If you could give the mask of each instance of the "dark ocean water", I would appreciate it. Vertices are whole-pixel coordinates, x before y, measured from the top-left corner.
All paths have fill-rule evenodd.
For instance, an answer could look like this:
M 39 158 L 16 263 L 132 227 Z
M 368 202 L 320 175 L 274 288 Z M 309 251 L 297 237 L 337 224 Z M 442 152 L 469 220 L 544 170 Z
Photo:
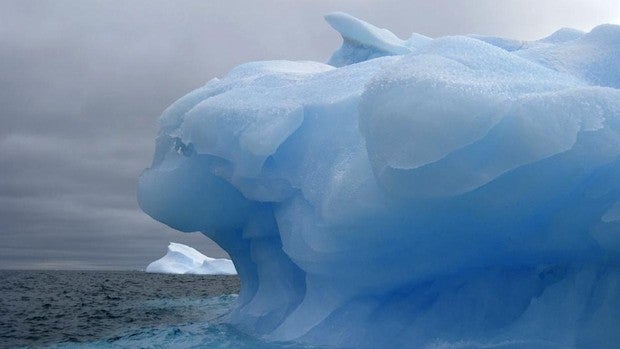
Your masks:
M 222 321 L 234 305 L 240 282 L 237 276 L 168 275 L 139 272 L 67 271 L 0 271 L 0 348 L 39 347 L 84 348 L 165 348 L 169 347 L 188 348 L 275 348 L 292 347 L 286 344 L 267 344 L 244 335 Z

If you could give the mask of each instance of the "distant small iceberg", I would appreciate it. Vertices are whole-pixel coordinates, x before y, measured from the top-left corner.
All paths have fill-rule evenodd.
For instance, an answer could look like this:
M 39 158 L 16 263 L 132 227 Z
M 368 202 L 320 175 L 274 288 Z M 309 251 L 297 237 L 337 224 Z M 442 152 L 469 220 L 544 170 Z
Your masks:
M 228 259 L 215 259 L 204 255 L 195 249 L 185 245 L 178 243 L 171 242 L 168 247 L 167 252 L 165 256 L 149 264 L 146 269 L 147 273 L 184 274 L 215 275 L 236 275 L 237 272 L 232 261 Z

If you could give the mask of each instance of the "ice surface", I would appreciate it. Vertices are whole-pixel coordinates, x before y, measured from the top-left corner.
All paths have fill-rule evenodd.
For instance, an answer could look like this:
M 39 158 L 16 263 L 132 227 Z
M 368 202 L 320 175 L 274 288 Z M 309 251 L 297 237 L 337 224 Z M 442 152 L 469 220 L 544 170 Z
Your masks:
M 232 275 L 237 274 L 233 262 L 228 259 L 217 259 L 208 257 L 191 247 L 178 243 L 171 242 L 167 248 L 167 252 L 165 256 L 149 264 L 146 269 L 146 272 L 151 273 L 182 274 L 219 275 Z
M 221 245 L 233 259 L 243 283 L 237 306 L 229 320 L 245 332 L 271 340 L 294 340 L 318 345 L 373 348 L 388 347 L 614 348 L 620 340 L 620 218 L 620 26 L 602 25 L 587 33 L 564 29 L 544 39 L 529 42 L 482 36 L 455 36 L 432 39 L 415 34 L 407 41 L 346 14 L 327 15 L 328 22 L 343 36 L 343 45 L 327 63 L 274 61 L 247 63 L 178 100 L 162 114 L 153 163 L 140 177 L 139 199 L 142 209 L 156 219 L 184 232 L 200 231 Z
M 381 29 L 347 14 L 338 12 L 325 16 L 326 21 L 336 30 L 341 34 L 343 41 L 342 47 L 332 55 L 328 63 L 334 66 L 339 67 L 383 56 L 406 54 L 411 52 L 416 46 L 420 46 L 431 39 L 415 33 L 409 40 L 405 41 L 400 39 L 387 29 Z

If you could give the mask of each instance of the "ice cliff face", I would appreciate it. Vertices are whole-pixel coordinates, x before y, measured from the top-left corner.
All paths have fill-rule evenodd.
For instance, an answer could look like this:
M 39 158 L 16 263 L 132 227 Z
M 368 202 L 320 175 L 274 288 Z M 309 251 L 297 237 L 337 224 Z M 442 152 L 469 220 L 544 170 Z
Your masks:
M 564 29 L 535 43 L 480 36 L 458 36 L 433 39 L 415 34 L 408 41 L 344 14 L 331 14 L 326 20 L 343 35 L 343 45 L 327 63 L 278 61 L 246 63 L 232 70 L 224 79 L 214 79 L 174 103 L 162 115 L 153 164 L 140 178 L 139 201 L 145 213 L 183 232 L 201 231 L 222 246 L 232 257 L 243 284 L 238 308 L 230 319 L 246 332 L 274 340 L 296 340 L 314 344 L 353 347 L 443 347 L 612 348 L 620 342 L 620 169 L 620 26 L 603 25 L 587 33 Z
M 230 259 L 218 259 L 209 257 L 188 246 L 178 243 L 171 242 L 167 248 L 167 252 L 165 256 L 149 264 L 146 269 L 147 273 L 185 274 L 214 275 L 233 275 L 237 274 L 234 265 Z

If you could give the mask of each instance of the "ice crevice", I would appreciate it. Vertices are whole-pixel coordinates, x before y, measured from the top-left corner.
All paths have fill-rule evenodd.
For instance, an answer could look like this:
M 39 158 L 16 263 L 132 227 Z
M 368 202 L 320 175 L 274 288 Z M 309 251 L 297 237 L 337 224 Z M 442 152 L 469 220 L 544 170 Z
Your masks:
M 268 61 L 247 63 L 181 98 L 162 113 L 152 166 L 140 176 L 138 197 L 141 208 L 152 217 L 180 231 L 204 233 L 229 253 L 243 282 L 237 306 L 228 320 L 249 334 L 276 341 L 289 340 L 324 346 L 367 348 L 614 348 L 620 340 L 620 320 L 616 314 L 620 301 L 620 26 L 602 25 L 587 33 L 566 28 L 535 42 L 474 35 L 430 38 L 415 33 L 407 41 L 351 16 L 337 12 L 326 17 L 327 22 L 342 35 L 343 43 L 326 64 L 317 62 Z

